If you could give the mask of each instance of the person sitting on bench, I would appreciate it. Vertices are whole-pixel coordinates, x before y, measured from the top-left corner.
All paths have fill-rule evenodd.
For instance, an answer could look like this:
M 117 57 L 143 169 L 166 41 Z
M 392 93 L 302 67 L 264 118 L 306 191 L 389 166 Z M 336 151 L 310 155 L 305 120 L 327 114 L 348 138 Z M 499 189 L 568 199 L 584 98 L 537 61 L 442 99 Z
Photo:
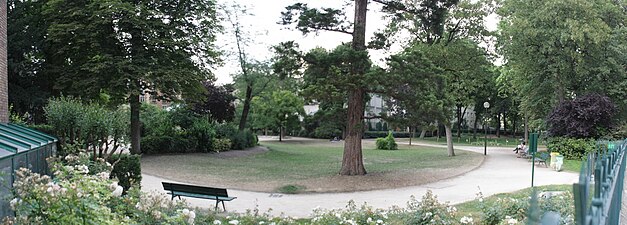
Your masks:
M 525 148 L 526 148 L 525 142 L 523 141 L 522 140 L 521 144 L 520 144 L 513 150 L 517 155 L 519 152 L 520 151 L 524 151 L 526 152 Z

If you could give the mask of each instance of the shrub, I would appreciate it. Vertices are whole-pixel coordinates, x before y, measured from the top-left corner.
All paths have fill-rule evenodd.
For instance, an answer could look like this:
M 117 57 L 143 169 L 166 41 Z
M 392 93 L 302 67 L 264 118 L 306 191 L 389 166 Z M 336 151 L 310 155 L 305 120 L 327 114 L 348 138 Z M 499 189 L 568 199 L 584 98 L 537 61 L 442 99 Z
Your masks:
M 452 224 L 452 221 L 455 221 L 456 210 L 452 207 L 445 203 L 440 203 L 435 195 L 429 190 L 422 198 L 421 201 L 417 201 L 413 195 L 408 205 L 404 223 L 405 224 Z
M 54 131 L 54 127 L 50 125 L 46 124 L 40 124 L 34 125 L 34 124 L 32 125 L 25 125 L 29 128 L 37 130 L 44 133 L 52 135 L 56 135 Z
M 62 97 L 55 99 L 51 99 L 44 109 L 48 123 L 52 128 L 53 132 L 59 139 L 60 148 L 58 154 L 63 155 L 67 154 L 64 148 L 68 145 L 80 144 L 83 148 L 92 150 L 94 155 L 101 157 L 107 157 L 112 152 L 116 152 L 128 141 L 129 125 L 128 113 L 124 109 L 110 110 L 97 104 L 85 104 L 74 98 L 68 97 Z
M 615 120 L 613 118 L 617 111 L 616 107 L 609 97 L 598 94 L 588 94 L 578 97 L 571 101 L 565 101 L 559 104 L 549 115 L 547 120 L 548 130 L 551 136 L 564 136 L 574 138 L 598 138 L 608 133 L 614 124 Z
M 205 119 L 199 118 L 194 121 L 191 128 L 187 131 L 190 137 L 193 137 L 195 144 L 197 148 L 196 150 L 200 152 L 209 152 L 213 150 L 212 145 L 213 140 L 216 135 L 215 129 L 214 129 L 212 124 Z
M 255 134 L 249 130 L 243 130 L 245 131 L 238 132 L 233 135 L 230 139 L 232 143 L 232 149 L 244 149 L 256 146 L 257 144 L 257 138 Z
M 213 128 L 215 128 L 216 138 L 230 138 L 237 134 L 238 131 L 236 126 L 232 124 L 225 123 L 223 124 L 218 124 Z
M 564 156 L 567 159 L 573 159 L 578 160 L 582 159 L 589 153 L 595 151 L 595 141 L 591 139 L 581 139 L 561 137 L 556 137 L 554 138 L 549 138 L 548 140 L 547 147 L 550 152 L 557 152 Z
M 216 152 L 227 151 L 231 149 L 231 146 L 232 144 L 230 139 L 223 138 L 221 139 L 214 139 L 214 141 L 212 143 L 212 149 Z
M 124 196 L 123 189 L 115 180 L 108 179 L 112 168 L 102 159 L 90 161 L 87 154 L 65 156 L 65 161 L 53 157 L 50 161 L 51 169 L 55 176 L 54 180 L 49 176 L 32 173 L 29 169 L 22 168 L 16 172 L 16 180 L 14 184 L 14 198 L 11 202 L 11 208 L 15 211 L 16 217 L 4 219 L 7 224 L 193 224 L 196 216 L 194 212 L 186 208 L 186 203 L 179 201 L 171 201 L 166 195 L 148 194 L 143 194 L 139 189 L 133 188 Z M 84 162 L 92 162 L 88 167 Z M 94 171 L 90 168 L 103 171 Z
M 194 152 L 196 148 L 196 143 L 194 139 L 187 138 L 182 135 L 176 135 L 171 136 L 151 136 L 145 137 L 141 139 L 141 143 L 142 153 L 147 154 L 152 154 L 175 153 L 185 153 Z
M 140 163 L 141 157 L 138 155 L 122 154 L 120 155 L 114 155 L 108 159 L 108 162 L 112 164 L 113 168 L 111 172 L 111 177 L 118 179 L 119 183 L 123 188 L 125 193 L 132 187 L 139 187 L 141 183 L 142 178 L 141 173 L 141 165 Z
M 367 131 L 365 132 L 364 133 L 363 138 L 374 138 L 385 137 L 388 135 L 389 131 Z M 393 132 L 394 137 L 399 138 L 409 138 L 411 134 L 410 132 Z
M 388 137 L 382 138 L 377 138 L 376 141 L 376 145 L 377 149 L 388 150 L 397 150 L 398 148 L 391 131 L 390 131 L 387 136 Z

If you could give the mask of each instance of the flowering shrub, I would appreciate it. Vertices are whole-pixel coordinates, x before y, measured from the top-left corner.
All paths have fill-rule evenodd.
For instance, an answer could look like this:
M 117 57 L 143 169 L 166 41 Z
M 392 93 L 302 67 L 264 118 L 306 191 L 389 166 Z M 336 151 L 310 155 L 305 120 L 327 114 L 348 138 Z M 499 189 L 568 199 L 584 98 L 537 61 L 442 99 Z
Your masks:
M 448 205 L 448 203 L 441 203 L 437 200 L 437 196 L 433 195 L 432 191 L 427 191 L 427 193 L 422 197 L 421 201 L 417 201 L 413 195 L 408 205 L 408 221 L 407 219 L 408 224 L 433 224 L 437 225 L 444 224 L 452 224 L 455 222 L 456 208 Z
M 527 216 L 527 212 L 530 206 L 530 197 L 522 198 L 497 198 L 493 201 L 485 201 L 481 192 L 479 192 L 477 198 L 481 212 L 480 221 L 475 221 L 473 222 L 471 217 L 466 217 L 471 219 L 471 222 L 462 224 L 510 225 L 519 224 L 523 224 L 528 220 Z M 542 212 L 553 211 L 559 213 L 561 216 L 560 224 L 574 224 L 574 201 L 572 192 L 568 191 L 560 195 L 547 198 L 538 198 L 538 205 Z
M 154 194 L 143 194 L 137 189 L 131 189 L 126 195 L 122 195 L 123 189 L 115 180 L 110 180 L 111 165 L 103 160 L 90 161 L 87 154 L 65 156 L 63 161 L 57 158 L 52 158 L 49 163 L 54 174 L 54 179 L 46 175 L 41 175 L 24 168 L 17 170 L 14 185 L 14 198 L 10 203 L 11 207 L 16 213 L 16 218 L 6 218 L 4 223 L 11 224 L 193 224 L 196 216 L 195 212 L 186 208 L 186 203 L 179 201 L 171 201 L 167 196 Z

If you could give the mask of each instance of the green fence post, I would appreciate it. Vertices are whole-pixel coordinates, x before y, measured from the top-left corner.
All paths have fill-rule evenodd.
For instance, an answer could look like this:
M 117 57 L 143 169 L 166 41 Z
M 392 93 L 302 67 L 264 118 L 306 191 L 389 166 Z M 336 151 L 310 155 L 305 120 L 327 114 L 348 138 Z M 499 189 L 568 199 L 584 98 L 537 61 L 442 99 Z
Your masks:
M 537 144 L 538 134 L 536 133 L 531 133 L 529 136 L 529 146 L 528 153 L 532 155 L 532 172 L 531 183 L 531 187 L 534 187 L 534 183 L 535 167 L 535 157 L 537 150 Z

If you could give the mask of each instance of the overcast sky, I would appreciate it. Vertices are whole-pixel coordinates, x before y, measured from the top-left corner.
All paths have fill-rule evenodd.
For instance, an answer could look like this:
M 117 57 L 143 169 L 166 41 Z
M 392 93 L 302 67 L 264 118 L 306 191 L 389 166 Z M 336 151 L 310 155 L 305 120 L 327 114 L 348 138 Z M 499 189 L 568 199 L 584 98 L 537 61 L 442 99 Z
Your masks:
M 280 19 L 280 14 L 286 6 L 299 2 L 306 2 L 309 7 L 325 7 L 342 8 L 344 1 L 332 0 L 269 0 L 257 1 L 235 0 L 220 0 L 219 3 L 228 5 L 234 2 L 240 5 L 247 7 L 252 15 L 243 17 L 241 20 L 245 30 L 251 34 L 252 43 L 245 49 L 250 58 L 261 61 L 272 58 L 270 47 L 284 41 L 296 41 L 300 46 L 301 50 L 305 51 L 317 47 L 322 47 L 331 49 L 343 42 L 347 42 L 351 40 L 351 36 L 346 34 L 341 34 L 334 32 L 322 31 L 317 34 L 309 34 L 304 37 L 300 31 L 287 29 L 288 27 L 277 24 Z M 234 38 L 228 31 L 218 38 L 218 45 L 225 53 L 225 64 L 214 71 L 217 78 L 217 83 L 223 84 L 232 82 L 231 75 L 240 71 L 235 57 Z M 370 3 L 366 31 L 367 35 L 366 40 L 370 40 L 372 33 L 385 26 L 385 22 L 382 17 L 379 4 L 375 3 Z M 371 58 L 375 63 L 380 64 L 381 60 L 388 54 L 381 51 L 370 51 Z M 491 18 L 488 24 L 488 28 L 495 28 L 496 24 L 495 20 Z M 352 21 L 352 16 L 353 6 L 348 6 L 347 15 Z M 226 29 L 231 25 L 224 20 L 223 25 Z

